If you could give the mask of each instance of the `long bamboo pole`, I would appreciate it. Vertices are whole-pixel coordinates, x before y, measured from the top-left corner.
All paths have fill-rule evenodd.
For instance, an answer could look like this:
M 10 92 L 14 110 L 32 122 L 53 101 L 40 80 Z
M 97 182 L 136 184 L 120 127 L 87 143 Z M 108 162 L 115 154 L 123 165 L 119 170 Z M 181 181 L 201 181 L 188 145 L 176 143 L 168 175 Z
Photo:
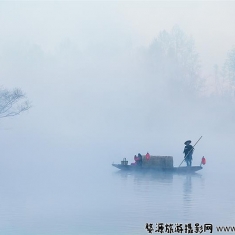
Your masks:
M 202 137 L 202 135 L 194 145 L 193 147 L 187 154 L 184 158 L 180 165 L 179 164 L 179 168 L 181 165 L 185 160 L 189 153 L 193 150 L 196 145 L 200 140 Z

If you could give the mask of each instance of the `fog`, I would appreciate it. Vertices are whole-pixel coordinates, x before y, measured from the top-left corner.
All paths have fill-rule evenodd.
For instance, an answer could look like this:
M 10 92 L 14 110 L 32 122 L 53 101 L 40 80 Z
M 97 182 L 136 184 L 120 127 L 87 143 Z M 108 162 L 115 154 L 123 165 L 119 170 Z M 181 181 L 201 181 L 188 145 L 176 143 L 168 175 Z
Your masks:
M 19 197 L 38 197 L 50 207 L 53 215 L 57 209 L 57 203 L 61 205 L 60 210 L 65 213 L 78 208 L 86 208 L 87 215 L 94 212 L 87 204 L 77 206 L 65 204 L 60 186 L 82 201 L 87 195 L 79 194 L 79 190 L 86 188 L 89 193 L 100 184 L 94 179 L 94 185 L 86 186 L 81 177 L 93 180 L 97 174 L 107 175 L 112 162 L 118 162 L 125 157 L 131 162 L 135 154 L 149 152 L 153 154 L 174 156 L 174 166 L 179 165 L 183 158 L 184 141 L 191 139 L 193 144 L 203 135 L 195 150 L 194 164 L 200 164 L 201 157 L 205 156 L 208 162 L 205 172 L 227 169 L 234 161 L 234 100 L 234 81 L 227 80 L 221 75 L 229 52 L 235 47 L 235 2 L 194 1 L 184 2 L 175 1 L 109 2 L 58 1 L 50 2 L 39 1 L 31 2 L 0 2 L 0 63 L 1 87 L 12 89 L 18 86 L 25 92 L 32 106 L 30 110 L 16 117 L 2 119 L 0 124 L 2 151 L 0 160 L 1 174 L 5 180 L 1 182 L 4 198 L 17 192 L 21 192 Z M 184 69 L 190 67 L 186 72 L 176 67 L 172 56 L 164 57 L 160 52 L 167 44 L 159 39 L 162 32 L 169 38 L 174 38 L 174 32 L 181 32 L 188 43 L 183 49 L 180 62 Z M 27 211 L 27 216 L 35 210 L 40 212 L 40 204 L 36 206 L 33 201 L 24 201 L 21 206 L 33 209 Z M 58 194 L 61 201 L 57 202 L 53 196 Z M 215 69 L 217 65 L 220 77 L 216 77 Z M 41 188 L 42 192 L 38 192 L 35 185 Z M 97 197 L 102 199 L 103 195 L 98 193 Z M 17 213 L 24 214 L 23 208 Z M 74 191 L 75 183 L 79 189 Z

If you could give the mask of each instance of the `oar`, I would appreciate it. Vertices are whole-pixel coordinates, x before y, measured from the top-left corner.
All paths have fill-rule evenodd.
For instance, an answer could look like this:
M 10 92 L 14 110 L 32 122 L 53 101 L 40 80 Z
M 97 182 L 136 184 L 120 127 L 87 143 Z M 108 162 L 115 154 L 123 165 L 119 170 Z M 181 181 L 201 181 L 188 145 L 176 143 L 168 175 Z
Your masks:
M 189 153 L 193 150 L 196 145 L 200 140 L 202 137 L 202 135 L 198 140 L 193 147 L 187 154 L 184 158 L 183 160 L 179 166 L 180 168 L 181 165 L 185 160 Z

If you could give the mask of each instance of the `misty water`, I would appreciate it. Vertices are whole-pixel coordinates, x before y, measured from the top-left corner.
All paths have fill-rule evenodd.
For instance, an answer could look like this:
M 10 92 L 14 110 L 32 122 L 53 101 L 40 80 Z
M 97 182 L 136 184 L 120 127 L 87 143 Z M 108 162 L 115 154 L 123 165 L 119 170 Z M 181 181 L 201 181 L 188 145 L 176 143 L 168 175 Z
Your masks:
M 235 226 L 234 172 L 235 158 L 235 109 L 235 1 L 230 1 L 0 1 L 0 76 L 1 80 L 0 87 L 0 235 L 147 235 L 146 223 L 152 223 L 155 230 L 156 223 L 173 224 L 213 224 L 213 234 L 218 226 Z M 178 166 L 183 158 L 184 141 L 190 139 L 194 145 L 200 136 L 204 136 L 197 145 L 193 157 L 193 165 L 199 165 L 204 155 L 207 163 L 200 172 L 189 175 L 167 174 L 143 174 L 122 172 L 112 167 L 112 163 L 118 163 L 126 157 L 130 164 L 137 153 L 174 157 L 174 166 Z M 10 91 L 20 88 L 32 108 L 14 117 L 2 118 L 4 111 L 12 113 L 13 109 L 4 105 L 4 90 Z M 20 102 L 15 102 L 18 108 L 22 107 Z
M 111 166 L 111 162 L 101 156 L 84 156 L 77 160 L 78 155 L 74 155 L 71 161 L 71 155 L 67 163 L 55 164 L 50 160 L 46 160 L 47 166 L 31 162 L 30 169 L 25 169 L 25 163 L 18 159 L 13 166 L 1 166 L 0 180 L 0 193 L 1 199 L 0 208 L 0 235 L 7 235 L 47 235 L 64 234 L 68 235 L 83 234 L 149 234 L 145 228 L 146 223 L 170 223 L 175 224 L 198 223 L 202 225 L 209 223 L 213 224 L 215 230 L 216 226 L 234 225 L 235 213 L 234 188 L 233 180 L 235 175 L 231 162 L 227 162 L 223 159 L 217 163 L 212 163 L 210 157 L 202 170 L 195 174 L 160 174 L 123 172 Z M 201 157 L 195 156 L 193 165 L 198 165 Z M 128 160 L 132 163 L 132 156 Z M 94 158 L 91 162 L 89 158 Z

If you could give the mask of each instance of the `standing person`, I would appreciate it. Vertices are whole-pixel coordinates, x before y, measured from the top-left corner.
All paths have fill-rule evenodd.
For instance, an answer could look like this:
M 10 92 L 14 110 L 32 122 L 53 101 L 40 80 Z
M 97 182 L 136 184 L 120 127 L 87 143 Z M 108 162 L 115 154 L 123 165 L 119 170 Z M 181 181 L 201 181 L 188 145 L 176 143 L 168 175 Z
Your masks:
M 138 154 L 138 163 L 141 167 L 142 165 L 142 156 L 139 152 Z
M 192 140 L 189 140 L 184 143 L 186 145 L 183 152 L 185 154 L 185 158 L 184 156 L 187 166 L 191 166 L 192 164 L 192 157 L 193 151 L 194 149 L 192 145 L 190 145 L 191 141 Z

